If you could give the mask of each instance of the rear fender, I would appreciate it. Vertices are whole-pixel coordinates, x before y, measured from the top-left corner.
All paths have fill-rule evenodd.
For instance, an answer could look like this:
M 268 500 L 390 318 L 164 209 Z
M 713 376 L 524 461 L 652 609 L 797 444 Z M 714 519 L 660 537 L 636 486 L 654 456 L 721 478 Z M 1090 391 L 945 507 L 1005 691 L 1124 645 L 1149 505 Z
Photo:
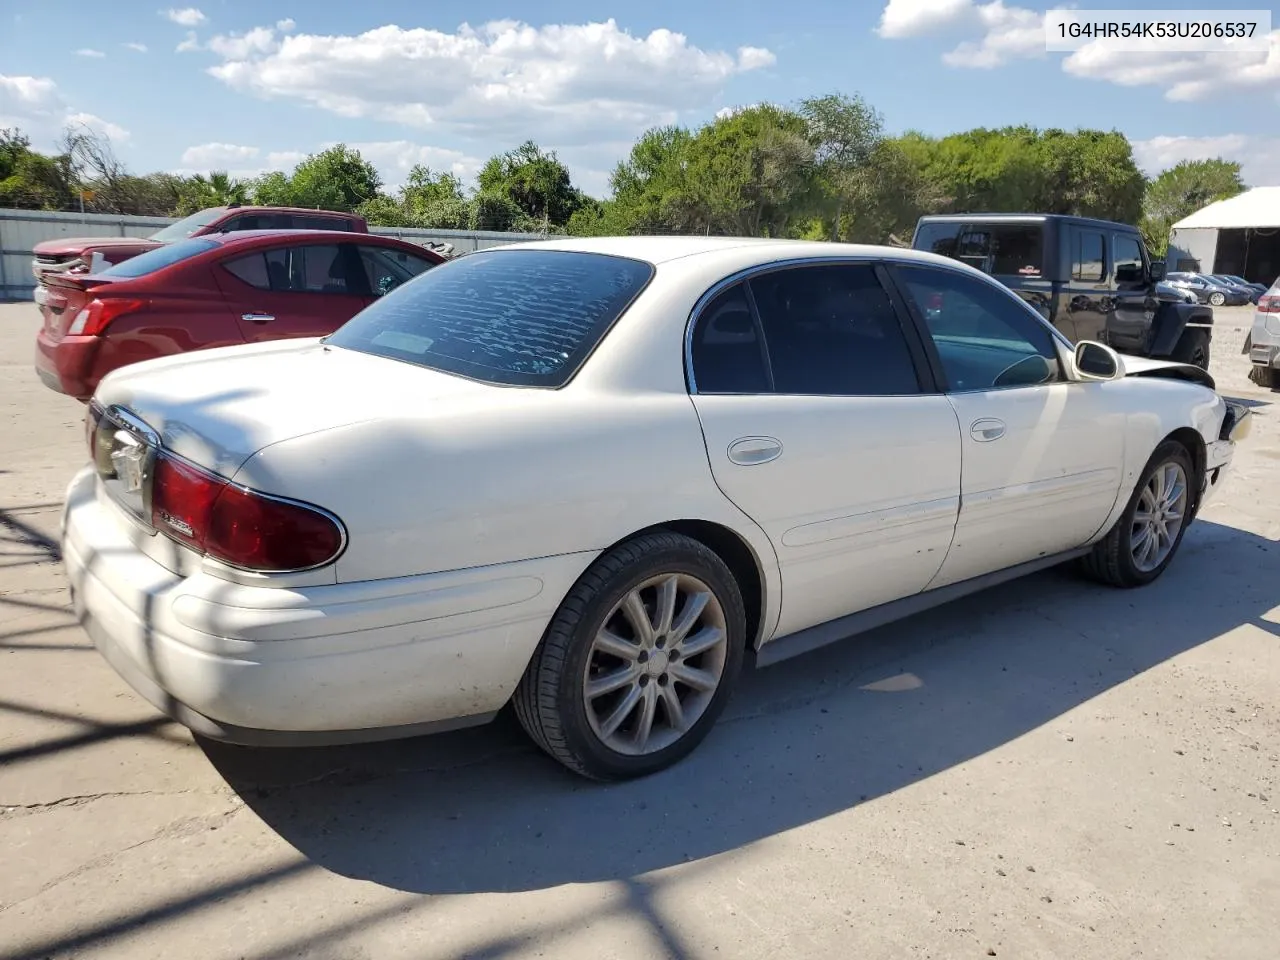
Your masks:
M 1150 343 L 1149 355 L 1153 357 L 1167 357 L 1172 354 L 1183 334 L 1188 329 L 1203 329 L 1212 337 L 1213 312 L 1210 307 L 1198 304 L 1161 303 L 1157 310 L 1153 322 L 1153 333 Z

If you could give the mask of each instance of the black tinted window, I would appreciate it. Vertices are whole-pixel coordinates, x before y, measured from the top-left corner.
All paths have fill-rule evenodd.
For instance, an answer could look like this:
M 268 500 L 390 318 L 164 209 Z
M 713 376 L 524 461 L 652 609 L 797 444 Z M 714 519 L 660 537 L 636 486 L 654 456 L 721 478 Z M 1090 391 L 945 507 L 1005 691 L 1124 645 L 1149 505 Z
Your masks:
M 134 278 L 144 276 L 217 247 L 215 242 L 199 238 L 192 238 L 186 240 L 169 243 L 161 247 L 148 251 L 101 271 L 99 275 L 125 278 Z
M 1043 267 L 1042 224 L 1010 224 L 972 223 L 958 237 L 952 257 L 983 271 L 996 275 L 1039 276 Z
M 1104 237 L 1099 231 L 1075 231 L 1075 253 L 1072 277 L 1076 280 L 1097 282 L 1102 280 L 1105 274 Z
M 298 215 L 291 218 L 295 228 L 300 229 L 333 230 L 344 231 L 349 229 L 350 224 L 346 221 L 336 218 Z
M 553 387 L 563 385 L 654 274 L 651 264 L 626 258 L 580 252 L 537 250 L 479 252 L 442 264 L 374 302 L 326 340 L 334 345 L 410 362 L 488 382 Z
M 922 223 L 918 227 L 913 246 L 917 249 L 951 257 L 955 255 L 956 241 L 962 226 L 959 222 L 936 221 Z
M 762 338 L 747 301 L 743 284 L 739 283 L 723 291 L 701 311 L 694 329 L 691 356 L 696 389 L 700 393 L 762 393 L 771 391 Z
M 1116 282 L 1141 282 L 1144 278 L 1143 260 L 1141 246 L 1133 236 L 1119 235 L 1114 238 L 1115 275 Z
M 924 267 L 900 267 L 898 273 L 922 315 L 938 353 L 951 391 L 970 391 L 1038 384 L 1059 380 L 1059 363 L 1050 330 L 1008 293 L 988 282 L 955 271 Z
M 871 266 L 830 266 L 783 269 L 750 280 L 768 350 L 775 387 L 777 393 L 820 395 L 889 395 L 918 393 L 919 383 L 901 325 Z
M 348 249 L 336 244 L 321 244 L 283 247 L 240 257 L 222 264 L 225 269 L 242 281 L 258 288 L 281 292 L 332 293 L 354 295 L 364 295 L 363 277 L 351 273 Z

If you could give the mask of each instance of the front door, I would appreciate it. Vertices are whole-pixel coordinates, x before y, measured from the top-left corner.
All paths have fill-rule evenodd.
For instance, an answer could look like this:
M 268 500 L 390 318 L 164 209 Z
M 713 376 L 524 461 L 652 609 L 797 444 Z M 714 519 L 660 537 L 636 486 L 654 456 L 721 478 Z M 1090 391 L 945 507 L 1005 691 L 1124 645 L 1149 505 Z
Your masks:
M 947 395 L 959 421 L 962 446 L 961 503 L 955 537 L 944 565 L 929 586 L 937 587 L 1067 551 L 1088 541 L 1109 515 L 1120 487 L 1125 429 L 1122 414 L 1110 412 L 1104 396 L 1116 384 L 1068 382 L 1064 378 L 1049 326 L 1001 288 L 957 271 L 923 266 L 900 266 L 893 271 L 921 315 L 946 381 Z
M 239 254 L 234 253 L 212 268 L 247 342 L 287 338 L 324 336 L 335 330 L 371 302 L 367 278 L 354 243 L 309 242 L 295 242 Z
M 1136 354 L 1144 354 L 1148 348 L 1147 338 L 1153 326 L 1157 302 L 1154 296 L 1144 249 L 1138 238 L 1130 234 L 1112 234 L 1113 272 L 1115 283 L 1114 308 L 1108 319 L 1108 342 L 1115 350 Z
M 955 414 L 944 395 L 922 391 L 923 350 L 917 339 L 914 349 L 873 267 L 866 264 L 794 266 L 759 275 L 725 290 L 699 314 L 691 344 L 693 402 L 701 421 L 712 471 L 724 494 L 766 531 L 775 549 L 781 569 L 782 595 L 778 637 L 920 591 L 938 572 L 951 541 L 957 515 L 960 478 L 960 440 Z

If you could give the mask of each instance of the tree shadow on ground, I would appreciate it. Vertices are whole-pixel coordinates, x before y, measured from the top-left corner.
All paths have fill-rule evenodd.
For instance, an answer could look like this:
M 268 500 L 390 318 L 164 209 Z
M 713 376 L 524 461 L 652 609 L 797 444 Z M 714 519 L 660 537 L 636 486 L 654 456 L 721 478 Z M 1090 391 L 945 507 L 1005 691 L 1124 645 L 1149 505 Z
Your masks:
M 641 781 L 605 786 L 577 779 L 533 749 L 507 717 L 486 728 L 414 740 L 329 749 L 261 750 L 202 743 L 211 761 L 261 818 L 314 863 L 339 874 L 402 890 L 433 893 L 521 890 L 625 878 L 728 851 L 883 796 L 1009 742 L 1146 670 L 1246 623 L 1280 636 L 1280 626 L 1264 618 L 1280 601 L 1280 544 L 1202 519 L 1189 532 L 1178 560 L 1158 582 L 1137 592 L 1102 588 L 1058 569 L 1003 586 L 745 677 L 732 706 L 710 738 L 682 765 Z

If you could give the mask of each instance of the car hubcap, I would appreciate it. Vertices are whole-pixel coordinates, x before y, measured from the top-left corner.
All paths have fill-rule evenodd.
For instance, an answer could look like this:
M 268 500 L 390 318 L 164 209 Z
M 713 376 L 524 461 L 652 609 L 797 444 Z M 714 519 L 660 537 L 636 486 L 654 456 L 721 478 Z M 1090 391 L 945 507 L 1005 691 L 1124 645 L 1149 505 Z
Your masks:
M 718 688 L 727 659 L 728 641 L 724 611 L 712 590 L 698 578 L 685 574 L 664 574 L 647 580 L 628 592 L 610 612 L 593 640 L 582 687 L 587 717 L 594 734 L 610 749 L 625 755 L 645 755 L 659 751 L 678 741 L 704 715 Z
M 1131 534 L 1131 555 L 1136 568 L 1143 572 L 1150 572 L 1160 566 L 1171 553 L 1184 521 L 1188 492 L 1186 475 L 1180 463 L 1169 462 L 1158 468 L 1143 488 L 1133 519 Z

